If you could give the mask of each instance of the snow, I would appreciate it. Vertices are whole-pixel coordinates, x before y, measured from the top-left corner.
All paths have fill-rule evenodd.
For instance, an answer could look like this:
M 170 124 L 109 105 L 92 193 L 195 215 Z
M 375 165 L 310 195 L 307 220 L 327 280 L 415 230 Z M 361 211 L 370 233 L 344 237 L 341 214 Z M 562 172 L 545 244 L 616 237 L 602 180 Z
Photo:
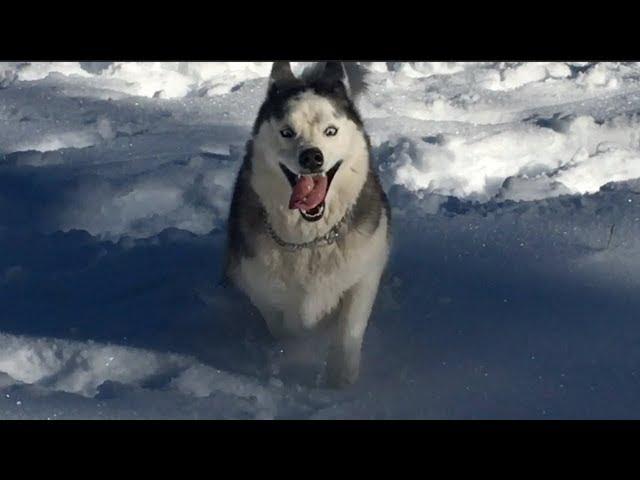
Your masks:
M 368 92 L 358 102 L 370 135 L 378 169 L 393 208 L 394 247 L 365 340 L 362 378 L 344 392 L 322 388 L 324 340 L 282 343 L 272 340 L 256 312 L 239 293 L 219 283 L 227 212 L 234 178 L 267 82 L 270 63 L 2 62 L 0 68 L 0 418 L 638 418 L 640 394 L 637 320 L 640 307 L 640 63 L 370 63 Z M 294 63 L 296 73 L 308 64 Z

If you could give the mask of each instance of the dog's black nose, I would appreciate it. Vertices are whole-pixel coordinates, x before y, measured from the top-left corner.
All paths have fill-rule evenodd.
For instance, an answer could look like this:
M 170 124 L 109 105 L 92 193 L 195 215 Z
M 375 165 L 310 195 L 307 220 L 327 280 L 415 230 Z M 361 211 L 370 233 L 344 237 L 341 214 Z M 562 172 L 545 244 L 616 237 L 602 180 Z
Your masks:
M 320 149 L 314 147 L 305 150 L 300 153 L 299 158 L 299 162 L 302 167 L 312 172 L 318 170 L 322 167 L 323 163 L 323 155 Z

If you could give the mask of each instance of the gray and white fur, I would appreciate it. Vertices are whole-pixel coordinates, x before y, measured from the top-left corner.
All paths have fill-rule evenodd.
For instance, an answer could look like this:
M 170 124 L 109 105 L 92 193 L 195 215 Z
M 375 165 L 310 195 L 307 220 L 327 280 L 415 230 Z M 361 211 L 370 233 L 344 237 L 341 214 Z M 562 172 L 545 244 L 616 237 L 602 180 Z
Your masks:
M 365 86 L 362 72 L 355 63 L 346 66 L 340 62 L 322 62 L 307 70 L 298 78 L 294 76 L 288 62 L 275 62 L 270 76 L 267 96 L 259 111 L 236 182 L 228 220 L 228 241 L 225 275 L 247 295 L 263 316 L 270 331 L 277 338 L 301 336 L 313 331 L 328 317 L 334 322 L 332 341 L 327 362 L 327 380 L 331 386 L 341 386 L 355 382 L 359 373 L 362 341 L 390 249 L 390 211 L 387 199 L 372 164 L 370 142 L 353 101 Z M 289 208 L 295 183 L 304 175 L 327 176 L 329 183 L 322 204 L 310 210 Z M 312 164 L 308 163 L 309 152 L 316 152 Z

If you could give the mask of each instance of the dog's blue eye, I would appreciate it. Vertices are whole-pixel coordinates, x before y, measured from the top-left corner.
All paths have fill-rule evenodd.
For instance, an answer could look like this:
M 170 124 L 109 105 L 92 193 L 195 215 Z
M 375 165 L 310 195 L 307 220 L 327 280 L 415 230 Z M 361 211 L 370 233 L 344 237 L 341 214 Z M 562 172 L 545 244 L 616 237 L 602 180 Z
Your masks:
M 295 133 L 292 129 L 288 128 L 286 128 L 280 131 L 282 137 L 287 138 L 292 138 L 295 134 Z
M 338 130 L 337 128 L 333 126 L 330 126 L 325 129 L 324 134 L 327 136 L 334 136 L 337 134 Z

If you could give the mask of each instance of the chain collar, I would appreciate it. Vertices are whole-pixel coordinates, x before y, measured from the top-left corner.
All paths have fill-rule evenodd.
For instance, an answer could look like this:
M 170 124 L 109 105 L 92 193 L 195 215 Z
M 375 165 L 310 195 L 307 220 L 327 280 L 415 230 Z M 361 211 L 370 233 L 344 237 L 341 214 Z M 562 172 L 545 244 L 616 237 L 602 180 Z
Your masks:
M 312 248 L 316 246 L 323 246 L 330 245 L 336 242 L 342 235 L 340 228 L 344 223 L 347 216 L 348 212 L 324 235 L 317 237 L 310 241 L 302 243 L 297 243 L 287 242 L 280 238 L 274 230 L 268 219 L 266 210 L 263 210 L 263 218 L 267 231 L 272 239 L 281 247 L 294 251 L 298 251 L 307 248 Z

